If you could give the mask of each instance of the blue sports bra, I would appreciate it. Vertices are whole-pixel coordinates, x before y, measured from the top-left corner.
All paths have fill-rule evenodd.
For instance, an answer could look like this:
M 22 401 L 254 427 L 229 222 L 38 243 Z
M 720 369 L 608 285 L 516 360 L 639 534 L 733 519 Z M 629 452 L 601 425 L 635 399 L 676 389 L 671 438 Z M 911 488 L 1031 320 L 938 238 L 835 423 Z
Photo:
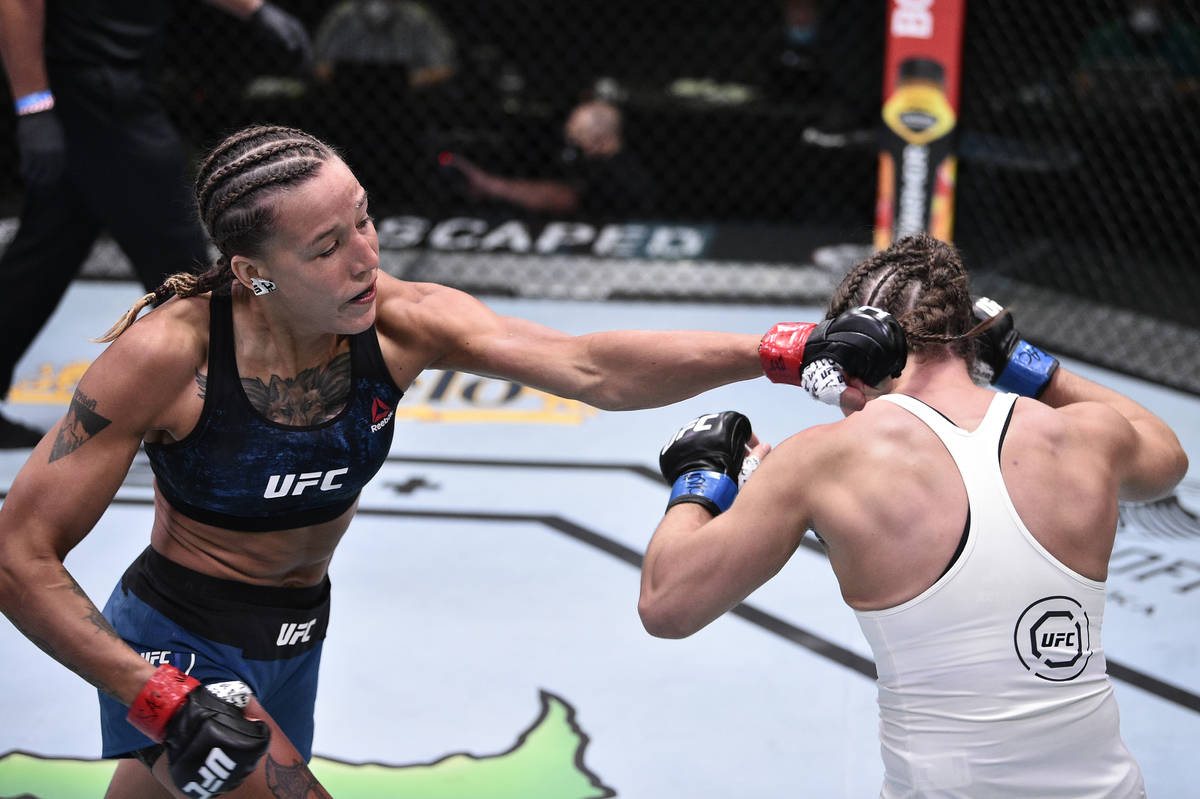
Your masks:
M 287 426 L 264 418 L 251 404 L 242 387 L 236 364 L 231 297 L 214 292 L 211 298 L 208 376 L 202 413 L 194 429 L 178 442 L 144 445 L 160 492 L 175 509 L 197 521 L 233 530 L 255 532 L 288 529 L 331 521 L 354 504 L 363 486 L 376 474 L 389 453 L 393 435 L 395 406 L 404 394 L 392 381 L 382 357 L 374 326 L 350 338 L 352 388 L 345 408 L 333 418 L 311 426 Z

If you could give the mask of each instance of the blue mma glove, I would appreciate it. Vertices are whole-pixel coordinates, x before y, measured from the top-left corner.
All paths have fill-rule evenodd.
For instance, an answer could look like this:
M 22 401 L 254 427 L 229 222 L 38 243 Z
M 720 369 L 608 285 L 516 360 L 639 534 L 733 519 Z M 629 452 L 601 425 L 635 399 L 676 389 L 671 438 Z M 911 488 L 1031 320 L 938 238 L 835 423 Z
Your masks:
M 716 515 L 728 509 L 738 492 L 738 481 L 747 452 L 746 446 L 752 435 L 751 423 L 747 417 L 735 410 L 701 416 L 682 427 L 660 451 L 660 471 L 672 489 L 667 508 L 686 502 L 698 503 Z
M 994 301 L 986 297 L 978 297 L 973 306 L 973 315 L 980 322 L 995 318 L 995 322 L 977 337 L 978 358 L 984 377 L 999 390 L 1034 398 L 1040 397 L 1059 365 L 1058 360 L 1022 339 L 1016 330 L 1011 314 Z

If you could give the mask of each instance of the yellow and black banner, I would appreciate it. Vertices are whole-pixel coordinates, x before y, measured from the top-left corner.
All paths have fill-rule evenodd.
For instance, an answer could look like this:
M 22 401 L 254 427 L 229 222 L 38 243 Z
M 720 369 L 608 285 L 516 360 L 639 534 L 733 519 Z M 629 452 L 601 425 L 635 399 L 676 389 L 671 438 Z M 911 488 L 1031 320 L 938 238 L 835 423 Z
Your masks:
M 879 160 L 879 176 L 875 220 L 875 247 L 882 250 L 898 238 L 924 231 L 944 241 L 951 241 L 953 222 L 953 199 L 956 176 L 955 137 L 959 104 L 962 36 L 965 0 L 891 0 L 888 18 L 882 115 L 884 125 Z

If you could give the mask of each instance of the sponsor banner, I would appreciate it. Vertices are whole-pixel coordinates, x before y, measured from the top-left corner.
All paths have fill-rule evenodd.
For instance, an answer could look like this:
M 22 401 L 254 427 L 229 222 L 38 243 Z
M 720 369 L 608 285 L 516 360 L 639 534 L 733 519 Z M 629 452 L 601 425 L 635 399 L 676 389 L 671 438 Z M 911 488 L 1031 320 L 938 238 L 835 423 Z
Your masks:
M 951 241 L 954 189 L 956 178 L 955 137 L 959 104 L 962 31 L 965 8 L 963 0 L 891 0 L 888 17 L 882 114 L 883 132 L 879 163 L 875 227 L 875 247 L 882 250 L 898 238 L 925 231 L 945 241 Z
M 705 256 L 713 235 L 712 227 L 644 222 L 597 224 L 578 221 L 556 221 L 540 222 L 516 218 L 494 219 L 475 217 L 454 217 L 438 220 L 417 216 L 386 216 L 376 223 L 382 249 L 401 249 L 422 248 L 443 252 L 498 252 L 535 255 L 574 254 L 618 258 L 691 259 Z
M 867 245 L 863 230 L 774 224 L 742 224 L 698 225 L 664 222 L 627 221 L 602 224 L 561 220 L 539 221 L 516 218 L 453 217 L 442 219 L 403 215 L 383 217 L 377 221 L 381 250 L 421 249 L 442 253 L 496 253 L 537 256 L 572 255 L 619 259 L 647 259 L 665 261 L 717 260 L 779 262 L 810 265 L 818 253 L 833 247 Z
M 593 258 L 690 262 L 697 260 L 769 262 L 798 266 L 823 266 L 820 255 L 841 248 L 870 248 L 869 232 L 857 227 L 852 229 L 763 223 L 745 224 L 690 224 L 681 222 L 636 220 L 601 223 L 581 221 L 458 216 L 441 218 L 413 215 L 382 215 L 377 221 L 381 250 L 396 253 L 419 251 L 448 255 L 459 253 L 543 256 L 584 256 Z M 103 236 L 87 257 L 81 273 L 87 277 L 134 278 L 127 258 L 111 240 Z M 15 235 L 17 219 L 0 219 L 0 249 Z

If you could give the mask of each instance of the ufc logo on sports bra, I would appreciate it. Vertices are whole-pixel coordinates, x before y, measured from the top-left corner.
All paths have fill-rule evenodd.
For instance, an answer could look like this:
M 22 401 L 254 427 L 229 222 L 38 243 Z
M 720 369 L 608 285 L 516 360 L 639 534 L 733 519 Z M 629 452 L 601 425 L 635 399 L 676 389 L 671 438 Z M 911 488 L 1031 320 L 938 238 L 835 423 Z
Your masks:
M 289 495 L 296 496 L 301 495 L 307 488 L 316 487 L 321 491 L 329 491 L 338 489 L 343 485 L 336 480 L 348 472 L 348 466 L 323 472 L 311 472 L 298 474 L 270 475 L 263 497 L 268 499 L 281 497 Z

